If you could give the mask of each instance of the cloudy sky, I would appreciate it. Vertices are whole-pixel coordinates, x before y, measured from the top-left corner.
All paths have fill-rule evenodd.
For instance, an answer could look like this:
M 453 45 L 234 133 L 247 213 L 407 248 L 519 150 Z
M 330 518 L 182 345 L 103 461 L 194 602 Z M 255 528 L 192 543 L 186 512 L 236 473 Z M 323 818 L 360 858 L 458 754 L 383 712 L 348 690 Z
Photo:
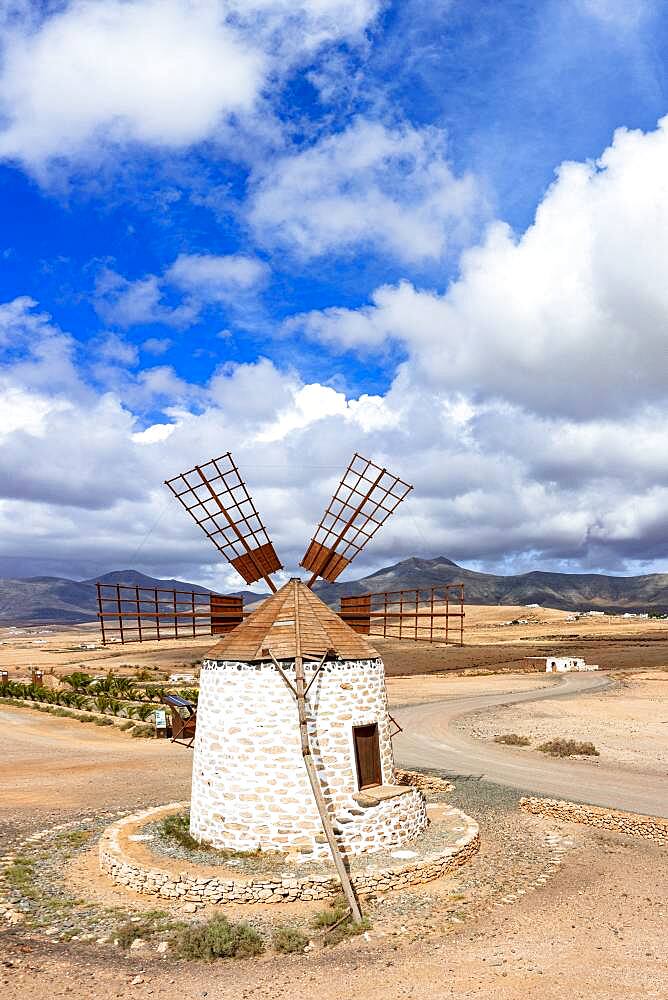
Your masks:
M 636 573 L 668 570 L 668 9 L 655 0 L 0 0 L 0 573 L 5 576 L 66 575 L 80 579 L 127 566 L 227 589 L 239 582 L 162 486 L 163 479 L 230 449 L 237 459 L 288 570 L 294 570 L 326 499 L 355 449 L 415 484 L 415 492 L 354 569 L 365 572 L 410 555 L 446 555 L 468 566 L 508 573 L 538 568 Z

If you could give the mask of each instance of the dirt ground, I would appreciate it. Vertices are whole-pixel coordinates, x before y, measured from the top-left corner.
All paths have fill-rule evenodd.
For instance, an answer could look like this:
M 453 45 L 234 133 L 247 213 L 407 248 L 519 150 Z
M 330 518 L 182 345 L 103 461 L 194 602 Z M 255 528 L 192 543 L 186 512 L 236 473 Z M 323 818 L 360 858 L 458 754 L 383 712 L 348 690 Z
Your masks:
M 513 733 L 529 737 L 534 747 L 555 737 L 592 742 L 600 754 L 600 763 L 614 763 L 646 773 L 666 774 L 668 770 L 668 670 L 618 675 L 619 684 L 610 690 L 555 702 L 548 701 L 502 706 L 463 718 L 457 724 L 458 728 L 477 739 L 492 740 L 497 735 Z M 515 753 L 530 754 L 537 751 L 526 749 Z
M 465 647 L 399 641 L 372 636 L 371 640 L 383 657 L 388 677 L 450 671 L 483 670 L 518 670 L 527 656 L 568 655 L 581 656 L 605 669 L 619 669 L 668 665 L 668 620 L 647 620 L 608 615 L 569 621 L 570 614 L 561 610 L 513 606 L 471 606 L 466 607 Z M 172 671 L 192 672 L 215 643 L 215 637 L 102 646 L 97 623 L 74 626 L 39 626 L 20 628 L 0 628 L 0 669 L 7 669 L 11 680 L 28 680 L 32 666 L 58 675 L 80 669 L 95 674 L 104 674 L 110 670 L 122 674 L 130 674 L 142 669 L 161 672 L 163 676 Z
M 378 998 L 500 998 L 627 1000 L 631 998 L 662 998 L 668 995 L 668 966 L 665 944 L 668 890 L 667 853 L 644 842 L 526 816 L 516 809 L 517 796 L 487 783 L 470 781 L 457 786 L 454 803 L 480 821 L 483 845 L 479 856 L 456 875 L 403 899 L 390 892 L 385 903 L 396 910 L 395 930 L 353 939 L 332 949 L 318 949 L 307 955 L 275 957 L 270 951 L 258 960 L 184 964 L 154 955 L 137 955 L 103 946 L 53 942 L 17 927 L 0 932 L 0 983 L 6 1000 L 42 1000 L 61 996 L 81 1000 L 91 997 L 238 1000 Z M 37 829 L 115 809 L 130 809 L 188 798 L 191 754 L 167 743 L 132 739 L 120 733 L 2 705 L 0 715 L 5 741 L 0 819 L 0 835 L 6 850 Z M 437 675 L 423 678 L 391 678 L 389 685 L 393 704 L 552 683 L 546 676 L 454 677 Z M 613 717 L 652 703 L 667 704 L 659 681 L 643 675 L 619 696 L 603 700 Z M 449 921 L 434 917 L 434 899 L 440 895 L 450 906 Z M 560 841 L 573 845 L 559 853 L 540 846 Z M 560 713 L 578 704 L 575 699 L 554 706 Z
M 50 944 L 7 932 L 2 943 L 2 988 L 7 1000 L 49 1000 L 56 995 L 82 1000 L 92 997 L 233 1000 L 341 1000 L 353 996 L 390 1000 L 398 997 L 515 1000 L 526 997 L 535 1000 L 623 1000 L 660 1000 L 668 993 L 668 971 L 664 932 L 668 891 L 668 866 L 658 850 L 611 835 L 589 837 L 544 890 L 523 896 L 517 906 L 499 906 L 479 918 L 472 917 L 439 943 L 368 943 L 363 940 L 307 956 L 264 957 L 258 960 L 190 965 L 97 953 L 83 946 Z

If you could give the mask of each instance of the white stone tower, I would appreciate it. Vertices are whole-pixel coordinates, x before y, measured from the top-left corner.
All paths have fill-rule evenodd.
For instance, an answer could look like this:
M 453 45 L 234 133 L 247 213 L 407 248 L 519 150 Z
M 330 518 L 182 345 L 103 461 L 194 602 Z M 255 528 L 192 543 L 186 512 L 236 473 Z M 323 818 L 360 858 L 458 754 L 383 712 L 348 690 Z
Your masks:
M 427 823 L 424 799 L 415 788 L 396 784 L 383 664 L 376 651 L 303 583 L 294 578 L 213 648 L 202 667 L 194 751 L 190 829 L 193 836 L 220 849 L 298 851 L 314 857 L 328 853 L 322 824 L 302 756 L 295 696 L 289 685 L 295 681 L 295 658 L 301 652 L 305 677 L 309 743 L 328 810 L 340 848 L 349 855 L 402 845 L 423 831 Z

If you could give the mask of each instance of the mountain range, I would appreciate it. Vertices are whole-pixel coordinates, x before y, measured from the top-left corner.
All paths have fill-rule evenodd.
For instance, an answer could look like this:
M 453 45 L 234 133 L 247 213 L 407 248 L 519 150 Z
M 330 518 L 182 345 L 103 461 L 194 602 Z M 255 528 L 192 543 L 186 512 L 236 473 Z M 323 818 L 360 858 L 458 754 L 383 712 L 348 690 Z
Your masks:
M 134 586 L 183 590 L 206 594 L 212 592 L 206 588 L 184 581 L 173 579 L 157 579 L 134 570 L 122 570 L 108 573 L 95 579 L 76 581 L 65 578 L 47 576 L 15 579 L 0 579 L 0 624 L 56 623 L 71 624 L 95 620 L 97 616 L 97 582 L 111 584 L 122 583 Z M 242 590 L 233 593 L 244 598 L 244 603 L 258 599 L 258 595 Z
M 334 584 L 320 584 L 315 590 L 328 605 L 345 596 L 372 592 L 431 587 L 449 583 L 465 583 L 465 603 L 492 605 L 520 605 L 537 604 L 548 607 L 567 610 L 638 611 L 648 610 L 668 612 L 668 574 L 651 574 L 631 577 L 534 571 L 523 574 L 505 576 L 478 572 L 461 567 L 446 557 L 428 559 L 412 557 L 356 581 Z
M 430 559 L 411 557 L 355 581 L 331 584 L 321 583 L 314 589 L 325 602 L 337 608 L 340 597 L 371 592 L 430 587 L 450 583 L 464 582 L 467 604 L 512 605 L 536 604 L 565 610 L 646 611 L 668 612 L 668 574 L 653 574 L 631 577 L 534 571 L 520 575 L 504 576 L 467 570 L 443 556 Z M 0 624 L 54 623 L 76 623 L 95 620 L 97 613 L 96 582 L 194 590 L 199 593 L 210 593 L 206 588 L 185 581 L 157 579 L 133 570 L 121 570 L 108 573 L 96 579 L 79 581 L 56 577 L 36 577 L 17 579 L 0 579 Z M 255 603 L 264 596 L 241 590 L 234 593 L 244 597 L 244 603 Z

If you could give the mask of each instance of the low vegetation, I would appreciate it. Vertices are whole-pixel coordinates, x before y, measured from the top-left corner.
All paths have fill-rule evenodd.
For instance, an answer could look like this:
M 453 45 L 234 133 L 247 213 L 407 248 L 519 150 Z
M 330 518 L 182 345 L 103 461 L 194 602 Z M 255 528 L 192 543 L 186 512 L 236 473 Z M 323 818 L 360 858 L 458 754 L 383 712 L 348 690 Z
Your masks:
M 352 920 L 347 902 L 343 896 L 336 896 L 329 903 L 327 907 L 314 914 L 311 923 L 312 927 L 323 932 L 323 944 L 330 946 L 336 945 L 346 938 L 363 933 L 371 928 L 370 922 L 365 917 L 360 921 Z
M 201 850 L 206 846 L 195 839 L 190 833 L 189 827 L 190 817 L 190 813 L 179 813 L 170 815 L 161 821 L 159 827 L 161 835 L 167 839 L 189 850 Z
M 291 927 L 278 927 L 274 932 L 272 938 L 272 944 L 275 951 L 285 954 L 299 952 L 303 952 L 309 942 L 309 937 L 297 928 Z
M 262 954 L 265 947 L 262 937 L 256 930 L 246 923 L 232 923 L 223 916 L 215 916 L 205 923 L 192 925 L 181 930 L 176 936 L 174 943 L 174 952 L 178 958 L 190 960 L 196 959 L 210 961 L 220 958 L 247 958 Z
M 181 932 L 187 926 L 181 922 L 173 922 L 164 911 L 156 910 L 151 910 L 144 913 L 140 918 L 128 919 L 118 925 L 114 933 L 114 939 L 121 948 L 128 949 L 136 939 L 146 941 L 158 936 L 162 937 L 166 936 L 170 937 Z
M 213 852 L 222 859 L 232 858 L 237 859 L 264 857 L 279 852 L 263 852 L 260 848 L 249 850 L 218 849 L 207 843 L 196 840 L 190 833 L 190 812 L 171 814 L 160 822 L 158 829 L 161 836 L 186 849 L 195 851 L 204 850 Z
M 542 744 L 538 747 L 539 751 L 558 757 L 567 757 L 579 755 L 594 756 L 599 756 L 599 752 L 596 748 L 593 743 L 586 741 L 579 741 L 559 738 L 555 738 Z
M 495 736 L 494 741 L 501 744 L 512 746 L 525 747 L 530 745 L 530 739 L 526 736 L 513 733 L 503 734 Z

